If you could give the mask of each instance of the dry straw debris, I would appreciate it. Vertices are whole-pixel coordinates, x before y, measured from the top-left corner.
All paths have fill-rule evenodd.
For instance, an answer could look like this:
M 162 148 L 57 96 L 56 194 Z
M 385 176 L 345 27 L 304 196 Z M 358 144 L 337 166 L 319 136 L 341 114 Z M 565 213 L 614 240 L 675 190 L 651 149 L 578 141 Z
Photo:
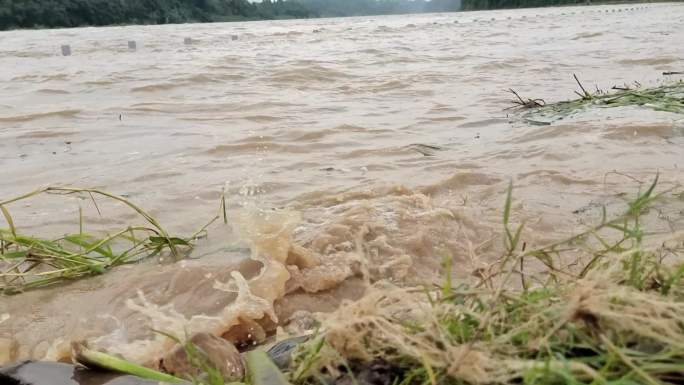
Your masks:
M 355 375 L 344 369 L 361 362 L 388 361 L 397 374 L 388 383 L 403 384 L 643 384 L 683 383 L 684 378 L 684 261 L 680 256 L 684 248 L 684 234 L 673 234 L 666 246 L 650 250 L 644 246 L 640 216 L 657 200 L 673 196 L 671 192 L 655 193 L 655 183 L 630 203 L 624 215 L 611 220 L 604 218 L 599 225 L 569 239 L 535 250 L 517 252 L 521 229 L 510 225 L 510 189 L 504 212 L 507 252 L 485 278 L 477 282 L 455 286 L 448 278 L 441 288 L 427 291 L 383 285 L 376 286 L 362 300 L 349 304 L 325 319 L 319 339 L 306 345 L 298 354 L 294 371 L 299 382 L 313 383 Z M 593 251 L 578 263 L 561 266 L 564 254 L 575 247 L 567 247 L 587 238 L 595 239 Z M 528 259 L 536 259 L 547 268 L 533 279 L 521 267 Z M 516 276 L 522 279 L 521 284 L 511 279 Z

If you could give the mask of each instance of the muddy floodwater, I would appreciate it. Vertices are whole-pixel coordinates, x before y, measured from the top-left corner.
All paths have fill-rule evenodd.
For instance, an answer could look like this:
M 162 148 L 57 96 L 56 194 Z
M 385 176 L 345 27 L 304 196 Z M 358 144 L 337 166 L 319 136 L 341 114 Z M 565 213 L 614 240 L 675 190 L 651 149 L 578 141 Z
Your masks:
M 592 90 L 634 83 L 649 87 L 681 79 L 682 75 L 662 76 L 663 71 L 684 71 L 684 4 L 643 4 L 308 20 L 0 32 L 0 202 L 45 185 L 95 187 L 121 195 L 147 209 L 173 234 L 190 234 L 216 214 L 222 189 L 226 192 L 229 225 L 215 224 L 188 259 L 175 263 L 157 259 L 63 286 L 0 298 L 0 363 L 26 358 L 65 359 L 69 341 L 79 338 L 146 364 L 169 347 L 150 328 L 174 332 L 207 331 L 220 335 L 243 323 L 268 331 L 303 312 L 331 311 L 344 299 L 359 298 L 367 284 L 386 278 L 401 285 L 429 282 L 437 278 L 445 255 L 453 258 L 453 275 L 464 278 L 501 254 L 501 217 L 506 188 L 513 181 L 516 221 L 525 220 L 524 242 L 531 247 L 574 233 L 599 218 L 604 204 L 612 214 L 659 172 L 661 189 L 684 181 L 684 121 L 681 115 L 635 107 L 587 110 L 546 125 L 529 124 L 511 109 L 509 87 L 526 97 L 553 102 L 576 97 L 574 73 Z M 100 216 L 89 200 L 72 197 L 40 197 L 7 206 L 21 232 L 47 237 L 77 231 L 79 210 L 82 206 L 88 232 L 114 231 L 142 221 L 125 206 L 99 201 Z M 649 223 L 654 233 L 684 229 L 682 207 L 665 208 Z M 71 56 L 62 56 L 60 46 L 71 45 Z

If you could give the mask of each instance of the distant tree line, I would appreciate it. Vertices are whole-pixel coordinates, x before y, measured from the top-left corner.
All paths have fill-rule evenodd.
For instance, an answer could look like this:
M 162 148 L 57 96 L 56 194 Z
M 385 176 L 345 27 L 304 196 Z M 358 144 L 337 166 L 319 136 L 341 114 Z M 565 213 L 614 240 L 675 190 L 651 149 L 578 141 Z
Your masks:
M 94 26 L 129 24 L 161 24 L 191 22 L 204 22 L 285 18 L 305 18 L 317 16 L 298 2 L 291 0 L 286 1 L 280 0 L 275 1 L 265 0 L 260 3 L 251 3 L 246 0 L 0 0 L 0 30 L 15 28 L 40 28 Z
M 371 15 L 428 12 L 458 11 L 462 0 L 263 0 L 259 2 L 252 2 L 245 0 L 0 0 L 0 30 L 19 28 L 41 28 L 95 26 L 133 24 L 164 24 L 171 23 L 296 18 Z
M 0 30 L 19 28 L 42 28 L 140 24 L 156 24 L 271 19 L 328 17 L 431 12 L 443 12 L 468 10 L 547 6 L 585 3 L 590 0 L 263 0 L 259 2 L 251 2 L 247 0 L 0 0 Z
M 314 14 L 320 17 L 355 16 L 368 15 L 393 14 L 417 13 L 428 12 L 442 12 L 459 11 L 461 7 L 461 0 L 433 0 L 429 1 L 421 0 L 299 0 L 304 6 Z
M 463 0 L 462 7 L 463 10 L 485 10 L 490 9 L 513 8 L 538 7 L 567 5 L 586 4 L 591 2 L 587 0 Z

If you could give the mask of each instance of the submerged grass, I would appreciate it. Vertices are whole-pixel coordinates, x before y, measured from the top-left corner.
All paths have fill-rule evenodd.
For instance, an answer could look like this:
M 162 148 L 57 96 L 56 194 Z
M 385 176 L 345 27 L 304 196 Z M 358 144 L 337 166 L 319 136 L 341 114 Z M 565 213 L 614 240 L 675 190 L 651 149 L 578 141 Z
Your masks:
M 574 100 L 545 104 L 521 104 L 519 96 L 514 103 L 530 110 L 523 116 L 532 122 L 544 122 L 548 120 L 556 120 L 591 106 L 603 108 L 615 107 L 640 106 L 657 111 L 663 111 L 680 114 L 684 114 L 684 82 L 680 81 L 673 83 L 656 87 L 644 87 L 636 82 L 632 85 L 616 86 L 612 87 L 613 92 L 607 92 L 597 89 L 595 93 L 588 92 L 575 75 L 575 79 L 581 90 L 575 92 L 580 98 Z
M 367 367 L 382 360 L 394 369 L 375 375 L 388 384 L 400 385 L 475 384 L 644 384 L 684 383 L 684 261 L 681 257 L 684 247 L 682 239 L 652 251 L 645 248 L 641 216 L 655 201 L 670 192 L 655 193 L 657 177 L 653 184 L 629 203 L 624 214 L 609 220 L 605 214 L 599 224 L 577 235 L 541 248 L 525 251 L 521 244 L 522 225 L 514 226 L 511 219 L 512 187 L 508 193 L 503 214 L 505 254 L 469 284 L 446 279 L 442 286 L 425 295 L 423 291 L 385 285 L 374 290 L 358 302 L 346 306 L 326 321 L 322 339 L 301 347 L 292 370 L 294 382 L 305 385 L 336 382 L 349 383 L 348 362 L 361 362 Z M 544 268 L 533 273 L 524 272 L 533 259 Z
M 100 190 L 57 187 L 47 187 L 18 197 L 0 202 L 0 209 L 8 227 L 0 229 L 0 293 L 13 294 L 31 289 L 49 286 L 88 276 L 101 274 L 117 266 L 133 263 L 159 255 L 167 254 L 176 259 L 182 258 L 192 247 L 192 242 L 205 231 L 210 224 L 219 219 L 219 215 L 192 236 L 183 238 L 170 235 L 157 220 L 141 208 L 125 198 Z M 44 239 L 23 234 L 18 229 L 8 208 L 11 204 L 33 198 L 42 194 L 59 195 L 63 196 L 76 194 L 89 197 L 99 212 L 99 208 L 95 200 L 96 196 L 122 203 L 144 219 L 144 225 L 131 226 L 103 235 L 88 234 L 83 231 L 83 221 L 82 212 L 79 208 L 79 232 L 65 235 L 57 239 Z M 225 201 L 222 197 L 221 208 L 225 220 Z

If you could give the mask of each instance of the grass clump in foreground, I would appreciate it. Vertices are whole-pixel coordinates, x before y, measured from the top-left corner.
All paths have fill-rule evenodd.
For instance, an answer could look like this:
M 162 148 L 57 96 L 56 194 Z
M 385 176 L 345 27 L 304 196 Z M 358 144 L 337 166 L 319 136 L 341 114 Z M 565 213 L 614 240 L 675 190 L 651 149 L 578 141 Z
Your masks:
M 612 87 L 613 93 L 597 89 L 594 93 L 588 91 L 574 74 L 573 76 L 580 89 L 576 93 L 580 99 L 545 104 L 542 99 L 523 99 L 513 90 L 507 90 L 516 96 L 512 108 L 530 109 L 523 117 L 530 123 L 549 123 L 549 120 L 553 121 L 558 120 L 589 107 L 594 106 L 602 108 L 634 106 L 640 106 L 657 111 L 663 111 L 680 114 L 684 114 L 684 84 L 681 80 L 670 84 L 647 88 L 636 82 L 632 85 L 616 86 Z
M 9 227 L 0 229 L 0 293 L 13 294 L 27 290 L 57 284 L 84 277 L 101 274 L 117 266 L 133 263 L 159 255 L 169 255 L 176 260 L 182 258 L 193 246 L 192 242 L 205 231 L 207 227 L 219 218 L 218 215 L 192 236 L 183 238 L 172 236 L 163 228 L 159 222 L 145 211 L 125 198 L 100 190 L 57 187 L 48 187 L 18 197 L 0 202 L 0 212 Z M 131 226 L 103 235 L 84 233 L 82 213 L 79 208 L 79 231 L 56 239 L 44 239 L 22 234 L 17 228 L 8 208 L 11 204 L 33 198 L 41 194 L 62 195 L 84 195 L 89 197 L 100 212 L 94 197 L 100 197 L 121 203 L 134 211 L 145 220 L 145 225 Z M 221 208 L 225 222 L 225 199 L 221 198 Z
M 646 246 L 642 217 L 656 200 L 667 199 L 673 191 L 655 193 L 657 177 L 652 185 L 629 203 L 623 215 L 609 220 L 604 212 L 598 225 L 567 239 L 539 248 L 527 250 L 522 239 L 523 225 L 514 226 L 511 213 L 512 187 L 508 192 L 503 214 L 505 252 L 499 260 L 477 273 L 476 279 L 464 283 L 452 280 L 449 267 L 442 286 L 425 289 L 395 287 L 388 283 L 378 283 L 360 300 L 344 306 L 325 320 L 318 336 L 300 346 L 288 370 L 283 375 L 262 350 L 247 354 L 245 384 L 254 385 L 371 385 L 552 384 L 613 384 L 618 385 L 684 383 L 684 267 L 682 234 L 653 250 Z M 179 381 L 100 353 L 87 351 L 83 358 L 87 364 L 170 382 Z M 223 385 L 229 382 L 190 344 L 184 346 L 191 361 L 203 374 L 190 378 L 193 383 L 203 385 Z M 175 245 L 167 233 L 152 224 L 154 237 L 165 237 L 169 248 Z
M 643 242 L 644 232 L 640 218 L 652 202 L 668 193 L 655 194 L 655 183 L 630 203 L 625 214 L 611 220 L 604 217 L 598 225 L 569 239 L 530 251 L 521 251 L 522 226 L 512 227 L 510 189 L 504 212 L 506 254 L 470 284 L 460 284 L 448 278 L 441 287 L 425 291 L 384 285 L 376 287 L 364 298 L 341 309 L 324 323 L 324 334 L 299 350 L 291 376 L 292 382 L 308 385 L 334 383 L 368 383 L 368 368 L 379 367 L 383 370 L 371 377 L 392 385 L 483 384 L 648 384 L 684 383 L 684 262 L 680 254 L 684 249 L 682 239 L 655 250 L 647 250 Z M 543 269 L 534 274 L 524 272 L 534 259 Z

